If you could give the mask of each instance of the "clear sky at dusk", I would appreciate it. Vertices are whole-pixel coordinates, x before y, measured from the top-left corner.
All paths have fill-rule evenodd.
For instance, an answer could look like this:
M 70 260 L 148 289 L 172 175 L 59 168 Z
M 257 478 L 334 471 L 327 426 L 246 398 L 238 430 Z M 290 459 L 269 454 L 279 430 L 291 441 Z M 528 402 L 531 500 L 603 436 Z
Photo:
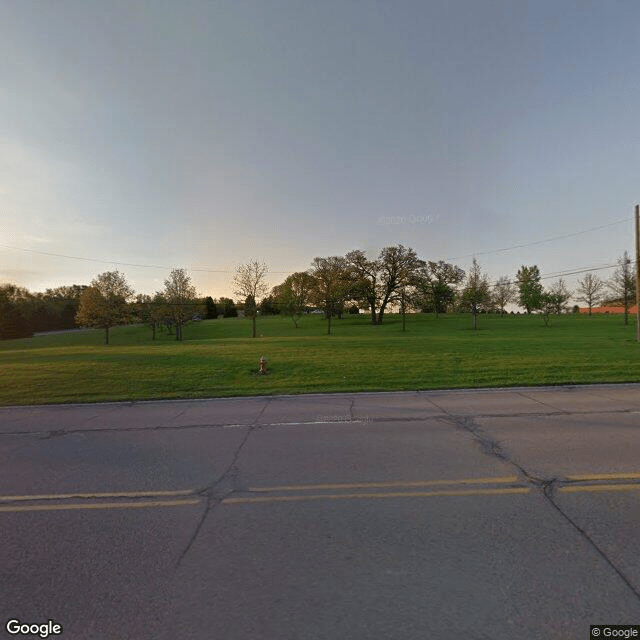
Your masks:
M 314 256 L 341 255 L 356 247 L 376 253 L 384 246 L 400 243 L 414 248 L 423 259 L 451 259 L 467 270 L 474 254 L 490 277 L 513 276 L 521 264 L 538 264 L 543 275 L 611 264 L 626 250 L 633 252 L 633 206 L 640 198 L 640 4 L 635 0 L 460 0 L 379 2 L 354 0 L 138 1 L 61 0 L 1 3 L 0 10 L 0 280 L 38 291 L 65 284 L 87 284 L 101 271 L 120 269 L 138 293 L 159 291 L 172 266 L 187 268 L 200 295 L 229 295 L 235 266 L 255 258 L 270 265 L 269 284 L 279 284 L 289 272 L 308 269 Z M 496 250 L 581 232 L 587 232 L 507 251 Z

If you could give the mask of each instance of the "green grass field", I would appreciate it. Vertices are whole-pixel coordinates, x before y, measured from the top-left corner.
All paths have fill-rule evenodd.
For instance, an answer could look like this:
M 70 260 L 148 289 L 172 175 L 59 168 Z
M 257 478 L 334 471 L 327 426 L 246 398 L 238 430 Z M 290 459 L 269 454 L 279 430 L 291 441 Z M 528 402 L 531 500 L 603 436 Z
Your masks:
M 0 342 L 0 405 L 280 394 L 542 385 L 640 381 L 640 346 L 635 341 L 635 315 L 625 327 L 622 316 L 565 316 L 552 318 L 550 327 L 545 327 L 540 316 L 480 316 L 478 330 L 474 332 L 470 315 L 415 315 L 407 317 L 407 331 L 403 333 L 399 316 L 387 316 L 383 326 L 371 326 L 365 314 L 333 321 L 334 336 L 326 336 L 326 321 L 320 316 L 306 316 L 297 330 L 286 316 L 258 318 L 258 338 L 252 340 L 250 320 L 237 318 L 202 321 L 185 327 L 183 343 L 164 333 L 153 343 L 150 328 L 131 325 L 110 330 L 110 346 L 103 346 L 104 334 L 101 330 L 40 336 L 29 339 Z M 256 375 L 261 354 L 269 360 L 267 376 Z

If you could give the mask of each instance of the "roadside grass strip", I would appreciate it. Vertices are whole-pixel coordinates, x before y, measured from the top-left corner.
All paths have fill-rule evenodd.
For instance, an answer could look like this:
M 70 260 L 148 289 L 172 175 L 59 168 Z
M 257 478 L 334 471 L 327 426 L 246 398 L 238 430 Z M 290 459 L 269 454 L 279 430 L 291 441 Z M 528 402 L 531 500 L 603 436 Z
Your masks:
M 483 314 L 474 332 L 470 314 L 446 314 L 437 319 L 425 313 L 406 317 L 406 331 L 402 331 L 402 319 L 396 315 L 385 316 L 384 324 L 373 326 L 365 313 L 335 320 L 330 337 L 323 317 L 309 315 L 296 330 L 289 317 L 263 316 L 258 321 L 260 338 L 251 338 L 250 322 L 237 318 L 206 320 L 187 326 L 183 342 L 164 333 L 152 341 L 149 328 L 131 325 L 112 328 L 109 347 L 102 344 L 105 334 L 101 330 L 0 341 L 0 406 L 275 395 L 285 394 L 396 391 L 631 382 L 640 382 L 640 353 L 635 338 L 635 322 L 625 326 L 621 317 L 583 317 L 579 314 L 556 316 L 547 328 L 538 315 L 504 316 Z M 259 359 L 263 354 L 268 361 L 267 375 L 258 375 Z

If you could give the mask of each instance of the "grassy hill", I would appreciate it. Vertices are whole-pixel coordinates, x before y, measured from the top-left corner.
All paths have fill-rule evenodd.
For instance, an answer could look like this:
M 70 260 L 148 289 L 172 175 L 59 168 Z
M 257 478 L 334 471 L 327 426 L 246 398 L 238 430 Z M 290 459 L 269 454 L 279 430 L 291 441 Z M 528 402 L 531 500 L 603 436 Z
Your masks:
M 258 318 L 258 338 L 252 340 L 250 320 L 237 318 L 202 321 L 185 327 L 183 343 L 164 333 L 152 342 L 150 329 L 142 326 L 117 327 L 110 332 L 110 346 L 103 346 L 104 332 L 97 330 L 44 335 L 28 339 L 0 342 L 0 405 L 276 394 L 286 393 L 425 389 L 640 381 L 640 346 L 635 341 L 635 316 L 626 327 L 621 316 L 554 316 L 548 328 L 538 316 L 480 316 L 477 332 L 473 330 L 470 315 L 408 315 L 406 333 L 398 316 L 388 315 L 383 326 L 372 326 L 365 314 L 333 321 L 333 335 L 327 337 L 324 317 L 308 315 L 297 330 L 288 317 Z M 267 376 L 257 376 L 258 360 L 263 354 L 269 361 Z

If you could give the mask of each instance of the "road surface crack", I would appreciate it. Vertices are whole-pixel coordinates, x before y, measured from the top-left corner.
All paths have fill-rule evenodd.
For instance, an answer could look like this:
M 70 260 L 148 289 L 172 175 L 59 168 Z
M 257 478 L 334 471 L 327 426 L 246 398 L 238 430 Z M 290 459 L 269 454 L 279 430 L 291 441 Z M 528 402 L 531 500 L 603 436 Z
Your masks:
M 552 506 L 578 533 L 596 552 L 619 577 L 623 582 L 631 591 L 638 600 L 640 600 L 640 593 L 627 576 L 616 565 L 585 530 L 580 527 L 557 503 L 554 496 L 555 482 L 549 482 L 543 486 L 543 494 L 545 498 Z
M 561 414 L 570 413 L 552 405 L 544 402 L 527 394 L 520 391 L 516 393 L 525 399 L 531 400 L 545 407 L 552 409 L 553 411 Z
M 195 543 L 202 528 L 209 514 L 226 498 L 238 490 L 238 470 L 237 463 L 243 449 L 254 431 L 260 428 L 258 422 L 273 399 L 271 396 L 265 403 L 252 425 L 248 426 L 245 434 L 235 451 L 231 461 L 219 478 L 196 493 L 206 498 L 206 504 L 202 515 L 196 526 L 194 531 L 187 544 L 175 564 L 176 572 L 186 556 Z
M 555 500 L 556 489 L 561 485 L 569 481 L 558 478 L 537 478 L 532 475 L 522 466 L 509 457 L 498 441 L 493 438 L 476 423 L 471 416 L 457 417 L 450 414 L 448 419 L 454 423 L 457 428 L 467 431 L 478 443 L 483 453 L 497 458 L 503 462 L 515 467 L 527 482 L 540 490 L 545 499 L 574 529 L 596 552 L 609 566 L 632 592 L 636 598 L 640 601 L 640 593 L 625 574 L 615 564 L 590 536 L 566 513 L 562 509 Z
M 478 444 L 482 452 L 516 468 L 522 477 L 528 482 L 534 484 L 541 481 L 534 477 L 523 467 L 512 459 L 502 447 L 500 443 L 489 434 L 479 425 L 475 421 L 473 417 L 467 416 L 457 417 L 449 414 L 447 421 L 452 421 L 456 427 L 469 433 Z

